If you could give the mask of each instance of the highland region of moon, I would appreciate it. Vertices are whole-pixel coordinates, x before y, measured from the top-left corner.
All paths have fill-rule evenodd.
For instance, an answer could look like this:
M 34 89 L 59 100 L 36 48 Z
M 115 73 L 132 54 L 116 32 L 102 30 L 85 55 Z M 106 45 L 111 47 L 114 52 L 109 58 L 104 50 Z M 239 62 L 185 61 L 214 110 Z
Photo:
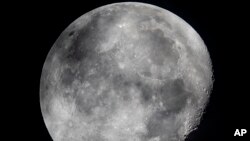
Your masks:
M 50 51 L 47 57 L 43 67 L 40 84 L 40 104 L 44 121 L 49 133 L 54 141 L 178 141 L 185 140 L 188 134 L 198 126 L 200 119 L 208 101 L 211 91 L 213 82 L 212 77 L 212 65 L 208 51 L 203 41 L 196 31 L 187 23 L 176 15 L 162 8 L 148 4 L 133 2 L 127 2 L 125 3 L 116 3 L 100 7 L 85 14 L 69 25 L 62 33 L 56 41 Z

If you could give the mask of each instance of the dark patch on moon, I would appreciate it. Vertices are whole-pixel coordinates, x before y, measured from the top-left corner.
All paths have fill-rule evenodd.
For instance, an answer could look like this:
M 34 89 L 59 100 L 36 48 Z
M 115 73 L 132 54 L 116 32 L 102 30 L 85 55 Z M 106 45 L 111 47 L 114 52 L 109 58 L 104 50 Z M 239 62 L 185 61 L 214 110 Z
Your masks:
M 76 78 L 76 74 L 72 72 L 72 70 L 68 68 L 66 69 L 64 69 L 62 74 L 61 77 L 61 84 L 66 87 L 71 86 L 73 82 Z
M 179 79 L 175 79 L 177 80 L 172 80 L 174 81 L 170 83 L 166 83 L 163 87 L 160 88 L 160 92 L 164 107 L 168 108 L 165 110 L 169 113 L 177 113 L 181 111 L 185 107 L 187 100 L 188 97 L 192 97 L 192 93 L 189 92 L 185 90 L 185 86 L 183 80 Z
M 155 29 L 157 30 L 152 30 L 144 32 L 143 33 L 146 37 L 146 42 L 144 43 L 148 44 L 153 47 L 152 52 L 151 54 L 150 52 L 150 57 L 153 61 L 154 64 L 161 66 L 163 65 L 165 59 L 167 59 L 171 62 L 173 62 L 176 64 L 179 57 L 178 54 L 175 53 L 173 47 L 174 41 L 171 39 L 167 37 L 165 37 L 163 31 L 159 29 Z
M 157 23 L 165 25 L 167 29 L 168 28 L 170 30 L 172 30 L 173 27 L 172 26 L 169 22 L 170 21 L 166 21 L 168 20 L 161 18 L 163 17 L 158 16 L 154 16 L 154 21 L 155 19 Z
M 141 91 L 142 102 L 146 105 L 150 103 L 151 101 L 152 103 L 152 99 L 153 95 L 156 95 L 155 92 L 154 88 L 151 88 L 153 87 L 140 81 L 137 81 L 135 84 L 137 88 Z
M 70 33 L 69 31 L 69 36 L 73 36 L 75 33 L 75 31 L 71 31 Z

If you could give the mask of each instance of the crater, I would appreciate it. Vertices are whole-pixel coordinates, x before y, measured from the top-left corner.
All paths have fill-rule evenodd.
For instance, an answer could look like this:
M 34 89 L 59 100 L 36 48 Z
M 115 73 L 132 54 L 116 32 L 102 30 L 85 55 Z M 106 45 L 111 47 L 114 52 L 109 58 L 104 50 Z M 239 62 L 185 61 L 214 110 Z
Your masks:
M 70 31 L 72 32 L 68 32 L 70 33 L 67 35 L 72 36 L 75 34 L 75 31 Z

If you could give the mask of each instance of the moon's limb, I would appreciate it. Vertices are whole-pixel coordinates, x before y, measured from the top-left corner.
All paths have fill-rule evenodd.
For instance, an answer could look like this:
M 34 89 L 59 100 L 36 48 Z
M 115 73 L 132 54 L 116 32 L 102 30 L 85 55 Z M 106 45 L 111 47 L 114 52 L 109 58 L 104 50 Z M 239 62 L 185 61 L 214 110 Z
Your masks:
M 104 6 L 89 12 L 76 20 L 62 33 L 55 43 L 48 55 L 44 65 L 41 80 L 40 92 L 41 108 L 45 123 L 53 140 L 58 141 L 142 141 L 171 141 L 184 140 L 186 136 L 199 124 L 199 120 L 203 110 L 208 100 L 210 91 L 212 86 L 212 69 L 210 58 L 208 52 L 204 43 L 195 30 L 179 17 L 168 11 L 152 5 L 132 2 L 133 3 L 118 3 Z

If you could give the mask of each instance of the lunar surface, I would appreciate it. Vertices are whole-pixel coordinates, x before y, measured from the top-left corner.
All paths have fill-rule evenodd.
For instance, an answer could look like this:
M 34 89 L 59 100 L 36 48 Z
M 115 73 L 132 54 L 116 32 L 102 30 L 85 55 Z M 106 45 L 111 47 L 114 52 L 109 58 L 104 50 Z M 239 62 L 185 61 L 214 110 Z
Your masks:
M 209 100 L 213 82 L 212 75 L 212 66 L 209 54 L 203 41 L 196 31 L 187 23 L 176 15 L 162 8 L 147 4 L 132 2 L 126 3 L 117 3 L 104 6 L 91 11 L 78 18 L 67 27 L 58 38 L 49 52 L 43 67 L 40 84 L 40 101 L 41 109 L 44 121 L 49 133 L 54 141 L 182 141 L 199 125 L 200 119 Z

